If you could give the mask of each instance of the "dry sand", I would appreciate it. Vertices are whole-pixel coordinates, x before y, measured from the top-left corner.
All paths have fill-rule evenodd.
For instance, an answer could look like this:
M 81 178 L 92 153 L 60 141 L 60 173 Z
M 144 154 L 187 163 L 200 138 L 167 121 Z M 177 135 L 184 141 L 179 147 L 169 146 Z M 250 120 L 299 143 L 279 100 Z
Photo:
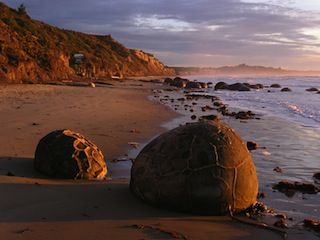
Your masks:
M 45 178 L 34 171 L 32 165 L 34 150 L 41 137 L 53 130 L 63 128 L 69 128 L 82 133 L 98 145 L 109 160 L 122 155 L 129 149 L 128 141 L 142 142 L 165 130 L 159 125 L 177 115 L 165 107 L 146 99 L 151 92 L 150 84 L 126 83 L 109 87 L 89 88 L 34 85 L 20 85 L 0 86 L 0 123 L 1 127 L 0 142 L 0 240 L 25 239 L 35 240 L 40 239 L 133 239 L 283 239 L 279 234 L 232 221 L 229 217 L 200 217 L 165 211 L 148 206 L 132 196 L 128 186 L 129 179 L 85 182 L 80 181 L 49 179 Z M 131 225 L 140 224 L 153 228 L 139 229 Z M 294 239 L 306 239 L 306 235 L 297 234 Z M 10 171 L 16 176 L 6 176 Z

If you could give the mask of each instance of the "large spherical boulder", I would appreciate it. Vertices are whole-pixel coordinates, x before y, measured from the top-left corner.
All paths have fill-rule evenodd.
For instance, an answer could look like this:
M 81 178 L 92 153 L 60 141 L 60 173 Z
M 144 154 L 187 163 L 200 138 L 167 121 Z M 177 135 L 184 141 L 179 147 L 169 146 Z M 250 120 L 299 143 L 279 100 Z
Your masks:
M 236 213 L 248 208 L 256 202 L 258 190 L 258 182 L 254 164 L 245 144 L 232 128 L 218 121 L 213 122 L 201 122 L 184 125 L 161 135 L 146 146 L 140 153 L 134 162 L 131 171 L 130 188 L 135 195 L 146 202 L 156 206 L 186 212 L 209 215 L 222 215 L 228 213 L 229 209 Z
M 50 133 L 41 139 L 36 148 L 34 164 L 35 169 L 42 173 L 52 177 L 58 177 L 72 179 L 104 179 L 107 173 L 107 168 L 103 154 L 96 145 L 80 134 L 70 130 L 57 130 Z

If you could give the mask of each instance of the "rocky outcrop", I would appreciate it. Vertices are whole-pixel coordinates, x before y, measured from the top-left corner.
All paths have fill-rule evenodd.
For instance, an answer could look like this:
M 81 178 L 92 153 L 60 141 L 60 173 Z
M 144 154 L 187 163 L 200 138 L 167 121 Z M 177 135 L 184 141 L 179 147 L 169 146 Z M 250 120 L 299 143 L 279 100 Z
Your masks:
M 281 85 L 279 84 L 271 84 L 271 86 L 269 87 L 274 88 L 281 88 Z
M 63 30 L 32 19 L 27 14 L 22 14 L 0 2 L 0 82 L 7 82 L 16 83 L 25 82 L 37 82 L 58 81 L 66 79 L 73 79 L 82 80 L 90 78 L 109 78 L 113 77 L 120 78 L 130 76 L 165 75 L 174 75 L 175 71 L 167 67 L 158 60 L 152 55 L 139 50 L 129 49 L 113 39 L 110 35 L 104 36 L 91 35 L 73 31 Z
M 311 92 L 317 92 L 320 90 L 318 88 L 312 87 L 307 89 L 306 90 L 306 91 Z
M 289 88 L 285 87 L 286 88 L 282 88 L 281 91 L 282 92 L 289 92 L 293 91 Z
M 249 86 L 246 84 L 242 83 L 238 83 L 230 84 L 230 85 L 224 82 L 219 82 L 215 85 L 214 89 L 217 90 L 223 90 L 240 91 L 250 91 L 250 86 Z
M 188 80 L 190 79 L 186 79 L 179 77 L 175 77 L 174 79 L 168 78 L 167 77 L 164 81 L 164 85 L 165 84 L 179 88 L 194 89 L 208 88 L 208 84 L 204 82 L 192 81 Z

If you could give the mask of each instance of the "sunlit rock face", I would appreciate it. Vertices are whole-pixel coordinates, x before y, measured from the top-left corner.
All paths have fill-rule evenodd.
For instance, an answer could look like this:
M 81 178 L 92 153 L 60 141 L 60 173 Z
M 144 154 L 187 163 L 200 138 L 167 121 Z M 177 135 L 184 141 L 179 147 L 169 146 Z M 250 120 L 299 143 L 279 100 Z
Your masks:
M 157 59 L 152 55 L 139 50 L 129 49 L 113 39 L 110 35 L 104 36 L 91 35 L 78 32 L 63 30 L 57 28 L 38 21 L 32 20 L 27 14 L 19 14 L 19 12 L 9 8 L 5 4 L 0 3 L 0 69 L 0 81 L 15 83 L 26 82 L 41 82 L 71 79 L 106 78 L 117 76 L 121 78 L 128 76 L 165 75 L 173 75 L 175 71 L 166 67 Z M 74 61 L 74 56 L 83 55 L 82 61 Z
M 130 186 L 133 193 L 138 197 L 149 204 L 178 211 L 209 215 L 223 215 L 230 211 L 239 212 L 253 205 L 256 201 L 258 190 L 258 182 L 254 164 L 245 144 L 234 130 L 219 121 L 203 121 L 182 126 L 161 135 L 146 146 L 140 153 L 134 162 L 131 172 L 131 179 Z
M 65 129 L 67 130 L 57 130 L 50 133 L 41 139 L 38 144 L 35 153 L 34 167 L 38 171 L 48 176 L 52 177 L 72 179 L 96 179 L 100 180 L 105 178 L 107 173 L 107 168 L 104 156 L 97 146 L 82 135 L 71 130 Z

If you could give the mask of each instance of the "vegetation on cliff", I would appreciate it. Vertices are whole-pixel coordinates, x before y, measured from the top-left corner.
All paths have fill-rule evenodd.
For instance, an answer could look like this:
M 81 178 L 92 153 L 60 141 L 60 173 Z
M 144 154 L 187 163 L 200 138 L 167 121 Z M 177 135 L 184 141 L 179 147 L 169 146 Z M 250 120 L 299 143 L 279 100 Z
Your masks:
M 140 50 L 130 49 L 127 48 L 115 40 L 109 35 L 105 36 L 91 35 L 68 30 L 63 30 L 58 28 L 30 18 L 24 9 L 15 10 L 8 7 L 4 4 L 0 2 L 0 81 L 12 82 L 31 81 L 36 82 L 80 78 L 108 78 L 112 76 L 124 76 L 169 75 L 174 74 L 174 70 L 166 67 L 153 56 Z

